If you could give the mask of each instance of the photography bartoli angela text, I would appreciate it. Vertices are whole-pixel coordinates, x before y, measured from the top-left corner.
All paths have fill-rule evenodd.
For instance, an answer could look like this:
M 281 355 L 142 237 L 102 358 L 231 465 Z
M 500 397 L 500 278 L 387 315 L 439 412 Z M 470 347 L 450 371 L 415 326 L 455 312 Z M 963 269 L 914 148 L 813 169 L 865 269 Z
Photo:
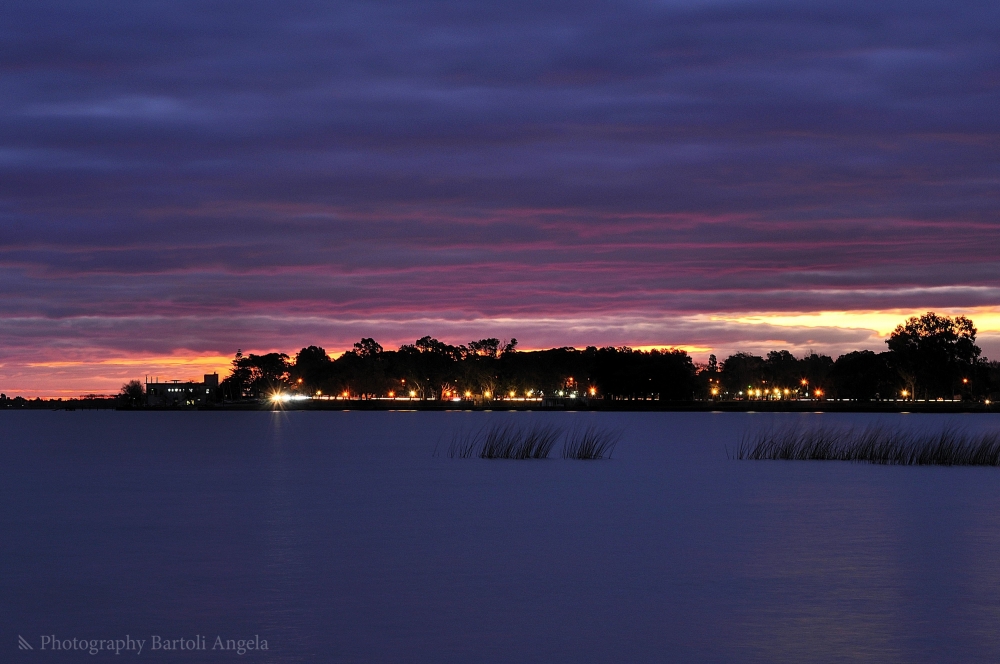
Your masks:
M 218 635 L 213 638 L 197 634 L 189 638 L 168 638 L 157 635 L 151 635 L 145 638 L 139 638 L 127 635 L 122 638 L 106 639 L 98 639 L 62 638 L 54 634 L 39 636 L 37 650 L 42 651 L 82 651 L 91 655 L 133 653 L 140 656 L 145 648 L 146 652 L 203 651 L 229 651 L 241 655 L 254 651 L 268 651 L 267 639 L 261 639 L 258 634 L 249 639 L 226 639 Z M 34 650 L 35 648 L 28 639 L 19 636 L 19 645 L 22 650 Z

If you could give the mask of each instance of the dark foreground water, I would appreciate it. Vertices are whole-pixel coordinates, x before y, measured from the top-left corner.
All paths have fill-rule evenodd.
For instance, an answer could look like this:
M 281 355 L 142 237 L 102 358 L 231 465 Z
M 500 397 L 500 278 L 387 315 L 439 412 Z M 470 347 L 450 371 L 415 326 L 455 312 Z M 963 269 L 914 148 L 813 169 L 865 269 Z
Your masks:
M 634 413 L 374 413 L 364 412 L 224 413 L 0 412 L 0 662 L 84 661 L 271 662 L 1000 662 L 1000 468 L 881 467 L 833 462 L 728 461 L 725 449 L 746 429 L 770 422 L 859 423 L 878 421 L 926 430 L 951 422 L 974 430 L 1000 426 L 997 416 L 896 416 Z M 433 457 L 435 443 L 452 430 L 505 420 L 573 425 L 593 422 L 627 431 L 612 461 L 494 461 Z M 41 651 L 42 636 L 59 639 L 144 639 L 143 652 Z M 203 637 L 206 650 L 152 650 L 154 638 L 194 640 Z M 238 652 L 211 648 L 260 635 L 268 650 Z M 19 650 L 19 634 L 34 650 Z

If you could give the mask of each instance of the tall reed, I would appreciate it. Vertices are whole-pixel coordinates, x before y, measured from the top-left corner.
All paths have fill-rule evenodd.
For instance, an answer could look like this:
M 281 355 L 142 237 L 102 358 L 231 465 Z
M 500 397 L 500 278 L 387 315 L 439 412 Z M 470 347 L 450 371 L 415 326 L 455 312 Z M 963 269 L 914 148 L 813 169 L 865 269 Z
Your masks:
M 1000 432 L 969 434 L 954 427 L 945 427 L 939 432 L 914 433 L 876 425 L 861 429 L 820 427 L 808 429 L 793 427 L 765 429 L 745 433 L 730 456 L 747 460 L 836 460 L 891 465 L 949 465 L 1000 466 Z
M 516 456 L 522 447 L 523 434 L 518 428 L 511 424 L 495 425 L 486 430 L 479 450 L 479 458 L 490 459 L 503 459 L 526 458 Z
M 448 449 L 448 458 L 470 458 L 476 456 L 486 459 L 547 459 L 559 440 L 563 437 L 562 457 L 570 459 L 601 459 L 610 457 L 621 436 L 619 432 L 606 431 L 593 426 L 566 434 L 562 429 L 549 425 L 536 425 L 529 428 L 523 428 L 511 423 L 490 425 L 473 432 L 460 430 L 453 433 Z
M 461 429 L 453 433 L 448 452 L 449 458 L 469 458 L 473 456 L 478 444 L 478 434 L 470 432 Z
M 562 458 L 567 459 L 592 460 L 610 458 L 622 435 L 622 432 L 602 429 L 594 426 L 589 426 L 584 429 L 571 432 L 566 436 L 562 449 Z
M 521 443 L 514 458 L 523 459 L 543 459 L 548 457 L 557 440 L 561 435 L 561 429 L 548 425 L 540 426 L 536 425 L 525 432 L 521 438 Z

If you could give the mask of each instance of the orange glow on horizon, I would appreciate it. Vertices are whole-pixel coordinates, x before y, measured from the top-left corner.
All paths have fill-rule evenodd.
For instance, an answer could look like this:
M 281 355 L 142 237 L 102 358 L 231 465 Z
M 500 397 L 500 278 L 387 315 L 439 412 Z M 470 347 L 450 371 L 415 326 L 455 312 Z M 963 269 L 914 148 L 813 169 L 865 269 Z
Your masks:
M 167 356 L 147 356 L 121 357 L 90 361 L 76 360 L 68 360 L 25 363 L 25 366 L 33 368 L 64 368 L 86 366 L 110 366 L 133 367 L 137 366 L 174 367 L 189 367 L 193 366 L 206 367 L 223 367 L 228 370 L 232 361 L 232 356 L 207 355 L 193 355 L 189 356 L 175 355 Z
M 770 325 L 778 327 L 856 329 L 871 330 L 876 337 L 886 338 L 899 325 L 905 322 L 908 318 L 922 315 L 928 311 L 934 311 L 940 315 L 955 316 L 966 316 L 973 320 L 979 332 L 1000 332 L 1000 307 L 977 307 L 956 309 L 928 307 L 918 309 L 900 309 L 878 310 L 799 312 L 765 312 L 704 315 L 703 319 L 709 321 L 735 323 L 747 325 Z
M 228 375 L 233 357 L 214 354 L 179 353 L 167 355 L 153 354 L 119 355 L 107 358 L 108 350 L 91 351 L 102 359 L 80 360 L 81 351 L 74 352 L 69 359 L 43 359 L 16 364 L 9 360 L 0 367 L 0 391 L 10 396 L 22 396 L 26 398 L 61 399 L 75 398 L 89 394 L 115 395 L 128 380 L 160 380 L 202 381 L 204 374 L 218 373 L 221 379 Z
M 863 348 L 884 349 L 884 339 L 907 318 L 930 311 L 949 316 L 965 315 L 973 320 L 979 332 L 979 343 L 992 358 L 1000 332 L 1000 307 L 941 308 L 923 307 L 916 309 L 792 312 L 759 311 L 630 318 L 627 311 L 619 319 L 609 316 L 566 318 L 564 328 L 579 351 L 587 346 L 580 339 L 622 339 L 613 345 L 630 347 L 635 350 L 672 349 L 683 350 L 699 361 L 707 360 L 708 353 L 716 353 L 720 362 L 731 352 L 742 350 L 757 353 L 786 348 L 799 357 L 809 348 L 836 357 L 838 352 Z M 171 353 L 131 353 L 123 350 L 78 348 L 74 349 L 39 349 L 19 358 L 8 356 L 0 367 L 0 390 L 9 396 L 71 398 L 86 394 L 116 394 L 124 383 L 131 379 L 200 380 L 205 373 L 218 373 L 221 379 L 228 375 L 234 354 L 181 350 Z M 552 318 L 538 319 L 494 318 L 459 323 L 492 325 L 512 336 L 532 336 L 517 326 L 543 325 L 549 330 L 563 319 Z M 534 344 L 518 347 L 521 352 L 550 349 L 561 344 Z M 823 330 L 853 330 L 847 342 L 827 334 Z M 244 349 L 243 353 L 289 352 L 289 348 Z M 457 322 L 429 319 L 418 324 L 446 326 Z M 454 330 L 441 335 L 458 343 L 468 343 L 458 339 Z M 679 331 L 673 330 L 667 318 L 684 323 Z M 647 343 L 647 339 L 662 339 L 688 343 Z M 560 334 L 538 333 L 538 339 L 559 338 Z M 377 320 L 368 334 L 378 337 Z M 410 387 L 403 382 L 398 394 L 406 394 Z M 332 351 L 331 358 L 338 358 L 345 351 Z M 340 340 L 329 345 L 348 347 Z M 642 339 L 643 343 L 629 343 L 628 339 Z M 591 343 L 601 348 L 611 343 Z M 803 379 L 802 386 L 808 389 L 809 383 Z M 448 392 L 456 397 L 463 392 Z M 392 341 L 390 333 L 382 336 Z M 396 343 L 385 343 L 387 349 Z

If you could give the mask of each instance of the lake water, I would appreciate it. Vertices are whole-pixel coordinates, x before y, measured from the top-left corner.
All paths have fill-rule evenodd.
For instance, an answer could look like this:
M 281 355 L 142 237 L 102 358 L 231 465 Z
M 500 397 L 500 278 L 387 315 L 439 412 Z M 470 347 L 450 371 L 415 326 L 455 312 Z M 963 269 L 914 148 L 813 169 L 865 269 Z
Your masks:
M 878 421 L 923 430 L 956 424 L 974 431 L 1000 427 L 997 416 L 658 413 L 94 412 L 1 412 L 0 661 L 128 661 L 136 652 L 39 651 L 43 634 L 63 639 L 146 639 L 141 658 L 157 661 L 376 662 L 1000 662 L 1000 468 L 883 467 L 835 462 L 734 461 L 725 454 L 743 431 L 770 423 L 855 424 Z M 454 430 L 501 421 L 620 427 L 626 432 L 611 461 L 495 461 L 434 456 L 435 445 Z M 192 639 L 206 636 L 206 650 L 151 650 L 152 639 Z M 259 635 L 269 648 L 240 655 L 212 645 Z M 36 652 L 18 651 L 19 634 Z

